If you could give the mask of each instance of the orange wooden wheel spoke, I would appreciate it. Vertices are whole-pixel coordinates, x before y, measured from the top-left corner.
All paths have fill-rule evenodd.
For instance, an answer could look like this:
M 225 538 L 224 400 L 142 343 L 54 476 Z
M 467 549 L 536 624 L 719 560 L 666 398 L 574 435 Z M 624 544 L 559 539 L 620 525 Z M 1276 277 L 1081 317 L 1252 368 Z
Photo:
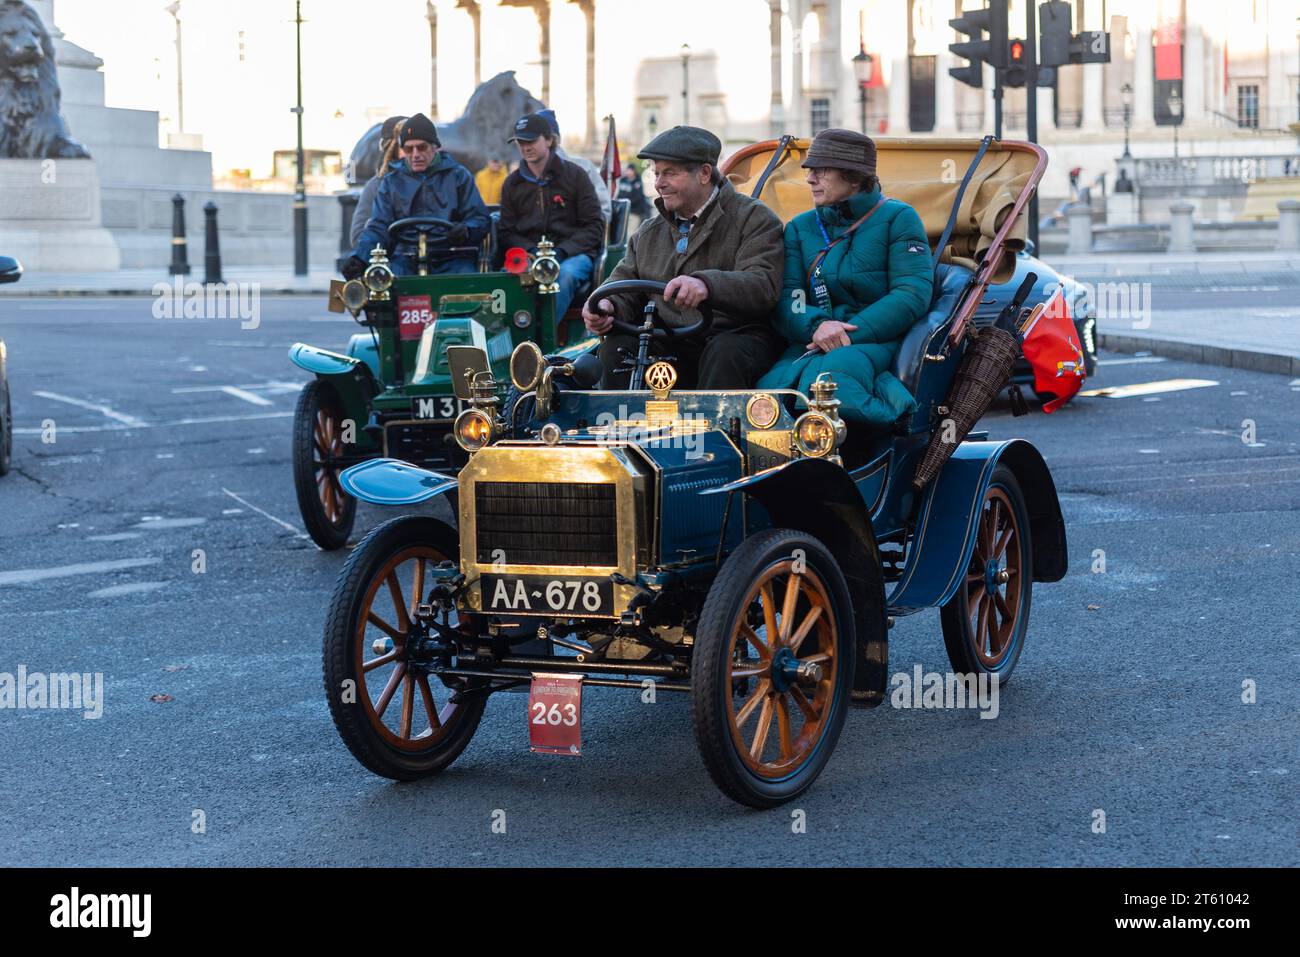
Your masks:
M 437 729 L 441 727 L 441 723 L 430 688 L 427 674 L 421 673 L 418 678 L 418 682 L 426 713 L 429 719 L 431 729 Z
M 397 659 L 398 653 L 397 649 L 396 649 L 365 663 L 362 668 L 363 672 L 368 672 Z
M 762 640 L 750 626 L 742 622 L 740 625 L 740 632 L 750 644 L 754 646 L 762 660 L 768 660 L 771 656 L 771 651 L 767 644 Z
M 757 761 L 761 761 L 767 738 L 770 732 L 773 710 L 772 695 L 764 695 L 762 708 L 759 715 L 758 726 L 750 750 L 751 757 Z
M 406 664 L 399 661 L 375 706 L 376 716 L 381 719 L 406 672 Z
M 737 714 L 735 722 L 737 728 L 742 727 L 757 707 L 764 701 L 771 687 L 770 680 L 764 679 L 759 682 L 753 695 Z
M 783 644 L 788 644 L 791 634 L 792 624 L 802 586 L 801 576 L 791 571 L 789 575 L 783 603 L 780 624 L 780 636 Z
M 1013 616 L 1004 596 L 1000 591 L 993 592 L 995 603 L 1004 620 L 1010 620 Z
M 820 619 L 824 609 L 822 605 L 819 603 L 814 605 L 808 614 L 790 639 L 789 644 L 791 651 L 797 653 L 803 641 L 816 622 Z M 814 594 L 810 592 L 810 597 Z
M 399 644 L 399 645 L 405 641 L 405 636 L 403 632 L 394 628 L 381 619 L 372 611 L 367 613 L 366 621 L 383 631 Z
M 403 685 L 403 694 L 399 736 L 408 740 L 411 736 L 413 716 L 414 694 L 414 678 L 408 669 Z
M 788 699 L 787 695 L 778 695 L 777 700 L 777 715 L 780 745 L 780 756 L 782 763 L 791 759 L 793 750 L 791 732 L 791 725 Z
M 797 686 L 791 686 L 790 691 L 791 696 L 803 714 L 807 722 L 815 722 L 820 717 L 819 712 L 815 707 L 807 698 L 802 689 Z
M 422 600 L 424 586 L 425 572 L 425 560 L 422 558 L 417 558 L 414 576 L 414 584 L 410 610 L 410 614 L 413 618 L 416 613 L 418 606 Z
M 780 638 L 776 618 L 775 601 L 770 580 L 763 583 L 760 590 L 761 600 L 764 618 L 766 638 L 771 649 L 775 649 L 780 643 Z
M 832 656 L 828 653 L 820 653 L 800 659 L 800 663 L 814 663 L 819 664 L 830 661 Z
M 746 678 L 757 677 L 767 674 L 769 667 L 761 662 L 741 668 L 737 668 L 733 667 L 731 674 L 732 680 L 748 679 Z
M 983 582 L 983 576 L 979 576 L 979 584 L 977 589 L 969 593 L 967 617 L 976 614 L 978 602 L 985 596 L 985 586 Z
M 994 553 L 992 557 L 995 559 L 1001 558 L 1015 534 L 1015 528 L 1009 524 L 998 538 L 994 546 Z
M 989 616 L 991 603 L 987 593 L 980 598 L 977 614 L 977 638 L 976 645 L 981 654 L 983 653 L 988 641 Z
M 395 568 L 389 574 L 386 579 L 395 610 L 398 614 L 399 624 L 404 631 L 410 628 L 410 621 L 406 611 L 405 601 L 402 595 L 401 588 Z

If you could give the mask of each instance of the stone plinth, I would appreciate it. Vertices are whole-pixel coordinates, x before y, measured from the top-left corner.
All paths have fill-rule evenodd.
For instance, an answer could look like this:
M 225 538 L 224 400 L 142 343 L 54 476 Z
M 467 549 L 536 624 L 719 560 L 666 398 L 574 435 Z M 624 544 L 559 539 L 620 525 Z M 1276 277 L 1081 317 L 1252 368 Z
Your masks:
M 17 257 L 28 271 L 58 271 L 81 272 L 118 270 L 122 264 L 118 245 L 102 223 L 99 173 L 93 160 L 32 160 L 2 159 L 0 163 L 0 249 L 6 255 Z

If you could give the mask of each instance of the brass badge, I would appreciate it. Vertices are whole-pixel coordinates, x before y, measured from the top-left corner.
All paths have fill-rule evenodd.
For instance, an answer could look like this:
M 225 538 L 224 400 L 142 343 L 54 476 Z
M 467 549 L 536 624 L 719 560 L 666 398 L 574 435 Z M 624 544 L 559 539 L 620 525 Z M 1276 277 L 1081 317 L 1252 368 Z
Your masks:
M 677 380 L 677 373 L 671 364 L 659 360 L 649 367 L 645 374 L 645 383 L 653 393 L 656 400 L 664 401 Z

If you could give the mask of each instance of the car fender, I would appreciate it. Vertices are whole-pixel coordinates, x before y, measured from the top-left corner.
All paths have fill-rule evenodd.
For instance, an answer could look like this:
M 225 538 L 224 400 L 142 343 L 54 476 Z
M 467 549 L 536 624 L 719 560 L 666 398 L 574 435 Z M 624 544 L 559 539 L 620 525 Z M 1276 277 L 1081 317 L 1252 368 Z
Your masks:
M 371 504 L 387 506 L 402 506 L 419 504 L 457 488 L 457 478 L 426 470 L 395 459 L 381 458 L 367 461 L 346 469 L 339 474 L 339 482 L 345 492 L 360 500 Z
M 297 366 L 329 382 L 335 388 L 349 415 L 363 419 L 368 411 L 371 399 L 383 390 L 378 379 L 367 362 L 360 358 L 344 355 L 301 343 L 296 343 L 289 349 L 289 359 Z
M 873 708 L 884 700 L 887 679 L 888 631 L 882 564 L 867 507 L 845 468 L 823 459 L 801 458 L 737 480 L 700 494 L 740 491 L 760 503 L 770 516 L 774 526 L 805 531 L 825 544 L 840 566 L 852 595 L 859 653 L 855 672 L 854 702 Z
M 946 604 L 955 593 L 973 554 L 978 514 L 998 463 L 1006 464 L 1016 476 L 1025 497 L 1030 526 L 1035 581 L 1050 582 L 1061 580 L 1067 568 L 1065 529 L 1054 483 L 1041 455 L 1031 443 L 1019 439 L 1000 442 L 963 442 L 923 494 L 904 572 L 888 597 L 891 614 L 906 614 Z

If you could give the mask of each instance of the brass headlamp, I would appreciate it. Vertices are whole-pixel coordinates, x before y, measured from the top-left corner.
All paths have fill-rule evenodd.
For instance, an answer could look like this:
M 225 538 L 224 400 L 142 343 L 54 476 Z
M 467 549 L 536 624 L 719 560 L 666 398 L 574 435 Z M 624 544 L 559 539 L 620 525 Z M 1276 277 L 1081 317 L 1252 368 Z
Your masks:
M 560 265 L 554 251 L 554 245 L 547 237 L 543 236 L 538 244 L 537 253 L 530 267 L 530 275 L 538 285 L 538 292 L 544 294 L 557 294 L 559 290 L 558 280 L 560 273 Z
M 361 278 L 370 293 L 370 301 L 386 301 L 390 298 L 389 290 L 393 284 L 395 276 L 389 264 L 387 253 L 382 245 L 377 244 L 371 252 L 370 263 Z

